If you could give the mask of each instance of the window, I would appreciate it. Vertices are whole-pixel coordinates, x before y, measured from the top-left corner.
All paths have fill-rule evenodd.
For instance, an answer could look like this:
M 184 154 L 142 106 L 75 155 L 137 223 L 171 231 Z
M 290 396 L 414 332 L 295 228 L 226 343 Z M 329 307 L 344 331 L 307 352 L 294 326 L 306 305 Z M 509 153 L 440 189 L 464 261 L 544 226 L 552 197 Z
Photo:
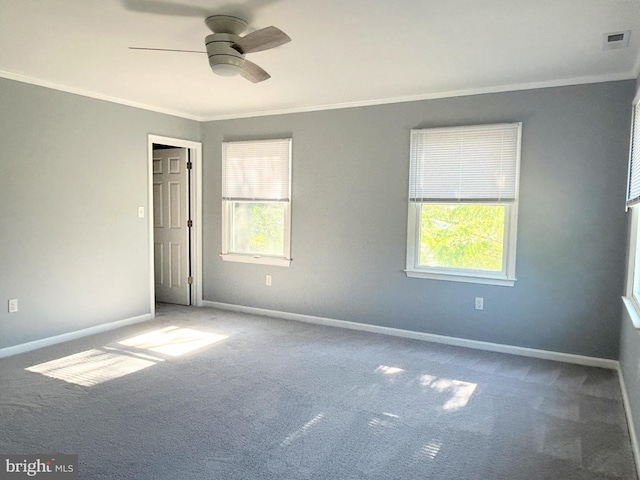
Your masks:
M 628 270 L 627 289 L 625 303 L 631 302 L 631 309 L 628 308 L 637 328 L 640 328 L 640 321 L 635 314 L 640 312 L 640 239 L 638 235 L 638 218 L 640 207 L 640 91 L 634 100 L 629 159 L 628 181 L 626 201 L 627 209 L 632 208 L 630 249 Z
M 223 142 L 222 147 L 222 256 L 223 260 L 285 266 L 290 265 L 290 235 L 291 213 L 290 202 L 291 184 L 290 180 L 291 164 L 291 139 L 279 139 L 236 142 Z
M 411 277 L 496 284 L 513 286 L 515 279 L 515 262 L 521 123 L 413 130 L 411 134 L 407 252 L 406 274 Z

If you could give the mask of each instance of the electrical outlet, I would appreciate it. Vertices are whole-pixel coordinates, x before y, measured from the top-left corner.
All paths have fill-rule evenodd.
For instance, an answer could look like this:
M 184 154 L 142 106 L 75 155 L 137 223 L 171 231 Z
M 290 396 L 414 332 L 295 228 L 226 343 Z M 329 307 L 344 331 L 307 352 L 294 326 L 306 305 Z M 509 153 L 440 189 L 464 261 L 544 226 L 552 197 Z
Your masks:
M 18 299 L 10 299 L 8 302 L 8 309 L 9 313 L 14 313 L 18 311 Z
M 478 310 L 483 310 L 483 297 L 475 297 L 475 309 Z
M 271 286 L 272 284 L 272 276 L 270 275 L 266 275 L 266 284 L 267 286 Z

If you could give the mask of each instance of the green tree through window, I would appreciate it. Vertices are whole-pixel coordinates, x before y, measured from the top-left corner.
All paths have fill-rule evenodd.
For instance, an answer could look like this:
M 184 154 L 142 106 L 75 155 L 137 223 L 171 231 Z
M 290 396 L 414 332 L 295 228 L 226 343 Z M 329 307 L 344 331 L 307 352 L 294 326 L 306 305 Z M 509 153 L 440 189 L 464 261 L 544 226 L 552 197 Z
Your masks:
M 503 267 L 503 253 L 505 214 L 505 205 L 451 204 L 422 204 L 420 214 L 420 265 L 431 267 L 449 267 L 489 271 L 501 271 Z
M 234 236 L 233 234 L 234 251 L 242 253 L 256 254 L 284 255 L 284 241 L 285 207 L 283 202 L 234 202 L 233 210 Z

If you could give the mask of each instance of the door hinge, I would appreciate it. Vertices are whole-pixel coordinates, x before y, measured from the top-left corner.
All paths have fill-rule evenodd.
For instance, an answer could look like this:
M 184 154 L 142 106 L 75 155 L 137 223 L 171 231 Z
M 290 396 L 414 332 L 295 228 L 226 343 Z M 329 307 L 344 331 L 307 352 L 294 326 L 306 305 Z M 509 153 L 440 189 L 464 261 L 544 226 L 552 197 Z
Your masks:
M 193 222 L 192 220 L 188 220 L 187 223 L 187 227 L 189 228 L 193 227 Z
M 192 285 L 193 283 L 193 277 L 189 276 L 187 280 L 189 285 Z
M 194 164 L 190 161 L 188 161 L 187 164 L 187 169 L 190 170 L 192 169 L 193 165 Z

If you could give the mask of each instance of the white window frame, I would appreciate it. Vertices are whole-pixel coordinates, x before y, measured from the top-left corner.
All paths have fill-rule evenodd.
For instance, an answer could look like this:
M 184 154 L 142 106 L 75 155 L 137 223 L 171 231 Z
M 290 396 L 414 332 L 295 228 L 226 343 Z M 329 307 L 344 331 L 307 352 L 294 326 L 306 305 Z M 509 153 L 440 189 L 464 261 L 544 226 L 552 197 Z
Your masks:
M 631 171 L 632 147 L 634 140 L 634 136 L 640 136 L 640 125 L 635 122 L 636 114 L 640 114 L 640 89 L 639 89 L 632 103 L 629 160 L 629 175 L 627 189 L 627 210 L 631 210 L 630 234 L 628 255 L 627 262 L 627 274 L 625 292 L 623 303 L 636 329 L 640 329 L 640 234 L 639 230 L 640 226 L 640 204 L 629 204 L 630 199 L 629 182 L 631 182 Z
M 285 139 L 265 140 L 254 140 L 239 142 L 238 143 L 247 143 L 258 142 L 262 143 L 272 141 L 277 142 L 288 141 L 288 168 L 289 172 L 288 181 L 288 201 L 261 199 L 250 200 L 222 199 L 222 248 L 221 257 L 224 261 L 289 267 L 292 260 L 291 255 L 291 179 L 292 155 L 292 138 Z M 284 255 L 255 254 L 251 254 L 233 251 L 233 224 L 233 205 L 238 202 L 257 203 L 270 203 L 272 202 L 284 204 Z M 223 142 L 226 143 L 235 143 L 237 142 Z M 224 166 L 224 158 L 223 157 L 222 162 Z
M 407 257 L 405 273 L 407 277 L 504 286 L 514 286 L 516 279 L 515 271 L 516 261 L 517 226 L 519 195 L 520 150 L 522 126 L 521 122 L 517 122 L 517 149 L 516 160 L 515 197 L 514 201 L 489 201 L 475 202 L 455 201 L 421 202 L 409 200 L 407 238 Z M 423 204 L 462 205 L 468 204 L 483 205 L 499 205 L 505 207 L 505 221 L 504 226 L 502 271 L 498 272 L 470 269 L 447 267 L 429 267 L 419 264 L 420 256 L 420 220 L 421 208 Z M 467 127 L 450 127 L 453 128 L 469 128 Z

